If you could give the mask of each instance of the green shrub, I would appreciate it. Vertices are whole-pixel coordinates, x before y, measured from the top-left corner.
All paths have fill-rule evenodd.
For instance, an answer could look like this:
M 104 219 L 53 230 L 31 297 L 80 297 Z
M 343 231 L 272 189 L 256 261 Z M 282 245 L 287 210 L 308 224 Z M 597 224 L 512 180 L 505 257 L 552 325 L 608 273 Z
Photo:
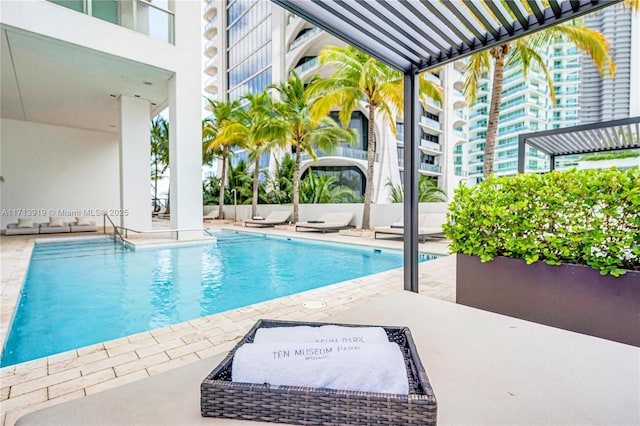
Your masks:
M 595 161 L 610 160 L 627 158 L 640 157 L 640 152 L 634 151 L 618 151 L 616 152 L 606 153 L 583 155 L 580 159 L 580 161 Z
M 582 170 L 556 171 L 546 174 L 519 174 L 513 177 L 492 177 L 473 187 L 459 186 L 447 212 L 448 222 L 444 228 L 448 238 L 452 240 L 451 251 L 479 256 L 483 262 L 498 256 L 524 259 L 529 264 L 540 260 L 553 265 L 568 263 L 588 265 L 606 275 L 619 276 L 629 270 L 640 270 L 640 168 L 623 171 L 612 168 L 604 170 Z

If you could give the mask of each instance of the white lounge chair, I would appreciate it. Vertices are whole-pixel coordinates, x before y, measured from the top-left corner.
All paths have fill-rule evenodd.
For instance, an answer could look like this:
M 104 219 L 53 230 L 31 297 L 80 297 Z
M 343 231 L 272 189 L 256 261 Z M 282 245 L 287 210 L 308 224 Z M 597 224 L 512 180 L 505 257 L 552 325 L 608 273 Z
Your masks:
M 271 212 L 268 216 L 263 219 L 257 219 L 255 218 L 247 220 L 246 219 L 244 223 L 245 227 L 272 227 L 276 225 L 285 224 L 288 220 L 292 212 L 286 211 L 276 210 Z
M 323 214 L 319 219 L 305 222 L 300 222 L 296 224 L 296 231 L 299 231 L 300 228 L 309 231 L 315 231 L 328 232 L 351 228 L 354 226 L 349 224 L 353 218 L 353 213 L 349 212 L 329 212 Z
M 442 226 L 446 221 L 446 214 L 419 214 L 418 221 L 418 237 L 424 240 L 429 237 L 438 238 L 444 238 L 444 233 Z M 390 235 L 402 237 L 404 234 L 404 226 L 396 225 L 390 225 L 392 226 L 374 227 L 374 239 L 378 239 L 378 234 L 386 235 Z M 402 223 L 402 220 L 398 222 Z
M 215 208 L 213 210 L 206 215 L 203 215 L 203 221 L 212 221 L 218 219 L 218 210 L 219 209 Z

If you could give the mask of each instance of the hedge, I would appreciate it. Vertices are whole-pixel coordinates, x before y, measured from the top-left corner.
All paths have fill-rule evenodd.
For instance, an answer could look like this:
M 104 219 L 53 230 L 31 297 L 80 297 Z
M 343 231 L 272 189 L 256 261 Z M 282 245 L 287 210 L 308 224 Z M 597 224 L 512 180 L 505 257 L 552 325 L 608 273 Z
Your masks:
M 529 264 L 540 260 L 552 265 L 564 263 L 588 265 L 606 275 L 619 276 L 629 270 L 640 270 L 640 167 L 623 171 L 612 168 L 604 170 L 583 170 L 555 171 L 545 174 L 521 174 L 511 177 L 491 177 L 472 188 L 461 185 L 456 189 L 454 198 L 449 205 L 447 216 L 448 222 L 444 227 L 446 235 L 452 242 L 451 252 L 479 256 L 484 263 L 497 256 L 524 259 Z

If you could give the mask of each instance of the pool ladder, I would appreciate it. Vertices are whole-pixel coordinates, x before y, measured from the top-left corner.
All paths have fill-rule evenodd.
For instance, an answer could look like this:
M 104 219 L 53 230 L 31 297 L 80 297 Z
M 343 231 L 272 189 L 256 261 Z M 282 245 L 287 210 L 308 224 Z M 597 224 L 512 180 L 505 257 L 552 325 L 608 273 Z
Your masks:
M 103 213 L 103 233 L 107 234 L 106 233 L 106 221 L 108 220 L 112 227 L 113 231 L 114 244 L 115 243 L 116 243 L 119 239 L 124 247 L 126 247 L 126 242 L 124 238 L 120 232 L 119 232 L 118 228 L 114 223 L 107 213 Z

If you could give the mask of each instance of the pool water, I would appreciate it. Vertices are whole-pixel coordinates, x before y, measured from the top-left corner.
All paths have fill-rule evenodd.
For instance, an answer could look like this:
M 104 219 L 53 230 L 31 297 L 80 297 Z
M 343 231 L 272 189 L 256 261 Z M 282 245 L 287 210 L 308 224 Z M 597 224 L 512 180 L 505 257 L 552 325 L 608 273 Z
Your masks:
M 201 317 L 403 266 L 402 252 L 261 236 L 260 234 L 218 233 L 218 243 L 175 247 L 132 250 L 124 248 L 110 239 L 36 244 L 0 366 L 6 366 L 105 341 Z M 423 261 L 434 257 L 422 255 Z

